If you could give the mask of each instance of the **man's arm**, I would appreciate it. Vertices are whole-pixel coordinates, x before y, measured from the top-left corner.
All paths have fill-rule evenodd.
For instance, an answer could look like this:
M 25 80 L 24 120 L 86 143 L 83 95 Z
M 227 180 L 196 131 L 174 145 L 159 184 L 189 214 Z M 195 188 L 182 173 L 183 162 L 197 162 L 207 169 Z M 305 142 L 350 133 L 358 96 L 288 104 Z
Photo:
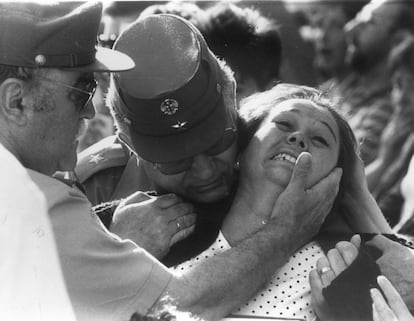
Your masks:
M 288 187 L 280 196 L 273 209 L 272 217 L 268 223 L 245 239 L 240 241 L 231 249 L 219 255 L 213 257 L 198 265 L 181 277 L 174 277 L 169 284 L 162 298 L 170 297 L 181 311 L 189 311 L 207 320 L 218 320 L 230 313 L 254 295 L 264 286 L 274 272 L 285 263 L 295 250 L 307 242 L 316 234 L 329 210 L 336 195 L 341 174 L 341 170 L 336 170 L 310 190 L 304 190 L 303 184 L 310 169 L 309 160 L 305 158 L 297 164 Z M 231 209 L 243 210 L 239 203 Z M 235 199 L 242 204 L 250 200 L 242 199 Z M 160 300 L 154 307 L 157 307 L 164 300 Z

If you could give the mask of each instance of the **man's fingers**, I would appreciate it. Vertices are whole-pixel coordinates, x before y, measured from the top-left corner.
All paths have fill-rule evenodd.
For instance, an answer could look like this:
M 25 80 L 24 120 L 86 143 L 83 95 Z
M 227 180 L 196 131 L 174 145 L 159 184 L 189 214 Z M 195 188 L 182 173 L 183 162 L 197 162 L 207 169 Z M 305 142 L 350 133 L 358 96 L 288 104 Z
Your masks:
M 173 220 L 172 220 L 168 223 L 169 231 L 171 232 L 171 236 L 181 231 L 194 225 L 195 225 L 196 219 L 196 214 L 193 213 L 185 215 L 182 215 Z
M 174 234 L 172 238 L 171 237 L 170 246 L 171 246 L 180 241 L 186 238 L 193 233 L 194 229 L 195 229 L 195 225 L 192 225 L 188 227 L 181 230 Z
M 322 195 L 327 195 L 330 197 L 335 198 L 338 192 L 339 188 L 339 184 L 341 179 L 342 173 L 342 169 L 340 168 L 335 168 L 331 173 L 324 178 L 311 188 L 307 191 L 311 194 Z
M 132 194 L 125 199 L 123 200 L 122 205 L 124 205 L 124 206 L 136 203 L 140 203 L 154 198 L 148 195 L 144 192 L 139 191 Z
M 346 265 L 345 268 L 351 264 L 356 258 L 358 254 L 358 249 L 353 243 L 345 241 L 344 241 L 337 243 L 335 247 L 339 252 L 343 260 Z
M 194 207 L 192 204 L 188 203 L 178 203 L 162 211 L 162 215 L 164 215 L 168 220 L 169 221 L 173 221 L 183 216 L 184 215 L 190 214 L 194 212 Z
M 316 218 L 322 223 L 331 210 L 333 204 L 338 191 L 339 183 L 342 171 L 341 169 L 337 168 L 310 189 L 306 191 L 306 197 L 305 202 L 309 204 L 313 204 L 313 208 L 318 210 L 317 211 L 313 210 L 311 214 Z
M 298 157 L 295 164 L 289 184 L 291 186 L 300 187 L 304 190 L 306 182 L 308 176 L 311 172 L 312 166 L 312 157 L 310 153 L 306 152 L 302 152 Z
M 179 218 L 178 219 L 179 223 L 180 221 L 184 227 L 189 227 L 195 225 L 196 221 L 197 215 L 193 213 L 187 215 L 185 215 Z
M 155 202 L 156 206 L 157 206 L 162 209 L 166 209 L 175 205 L 182 202 L 181 198 L 176 195 L 176 194 L 171 193 L 169 194 L 165 194 L 157 197 L 156 201 Z

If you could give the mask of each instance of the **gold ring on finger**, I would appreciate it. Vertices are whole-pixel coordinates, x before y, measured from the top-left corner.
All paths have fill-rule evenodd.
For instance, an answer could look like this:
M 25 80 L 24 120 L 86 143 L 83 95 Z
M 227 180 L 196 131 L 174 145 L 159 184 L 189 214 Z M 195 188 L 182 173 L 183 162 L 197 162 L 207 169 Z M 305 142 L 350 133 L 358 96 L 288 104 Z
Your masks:
M 332 270 L 331 269 L 331 268 L 327 266 L 325 266 L 320 269 L 320 274 L 322 275 Z

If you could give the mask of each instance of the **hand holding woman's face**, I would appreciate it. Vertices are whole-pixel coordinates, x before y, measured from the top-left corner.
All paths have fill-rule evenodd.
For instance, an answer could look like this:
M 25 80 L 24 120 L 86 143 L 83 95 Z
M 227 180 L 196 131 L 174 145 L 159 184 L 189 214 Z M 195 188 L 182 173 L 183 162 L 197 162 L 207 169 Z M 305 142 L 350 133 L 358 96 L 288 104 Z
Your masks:
M 243 179 L 252 182 L 256 180 L 264 182 L 264 179 L 280 186 L 282 190 L 286 187 L 290 179 L 295 162 L 301 152 L 309 152 L 312 156 L 312 173 L 309 175 L 306 188 L 312 186 L 324 177 L 334 169 L 338 161 L 340 142 L 339 129 L 335 120 L 329 111 L 305 99 L 289 99 L 275 106 L 261 124 L 248 146 L 243 156 L 241 166 Z

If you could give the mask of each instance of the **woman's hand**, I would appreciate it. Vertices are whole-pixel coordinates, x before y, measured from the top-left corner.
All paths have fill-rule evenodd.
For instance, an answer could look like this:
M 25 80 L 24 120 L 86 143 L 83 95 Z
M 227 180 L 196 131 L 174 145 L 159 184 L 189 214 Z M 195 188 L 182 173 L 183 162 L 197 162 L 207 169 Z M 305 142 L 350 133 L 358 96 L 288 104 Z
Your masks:
M 344 210 L 347 220 L 354 232 L 361 233 L 392 233 L 392 230 L 382 213 L 375 199 L 369 190 L 364 170 L 364 166 L 362 161 L 359 157 L 355 155 L 354 160 L 354 169 L 352 172 L 352 176 L 347 178 L 347 188 L 341 204 Z
M 338 318 L 326 302 L 322 293 L 322 290 L 326 287 L 356 259 L 361 242 L 361 239 L 359 235 L 354 235 L 349 242 L 345 241 L 342 241 L 336 244 L 335 248 L 328 251 L 327 256 L 320 258 L 317 262 L 317 269 L 311 271 L 310 275 L 311 297 L 313 310 L 321 321 L 345 321 Z
M 378 283 L 386 297 L 388 304 L 381 293 L 378 289 L 371 289 L 371 295 L 373 302 L 373 317 L 374 321 L 414 321 L 414 317 L 410 313 L 406 305 L 399 294 L 388 279 L 382 275 L 377 278 Z

